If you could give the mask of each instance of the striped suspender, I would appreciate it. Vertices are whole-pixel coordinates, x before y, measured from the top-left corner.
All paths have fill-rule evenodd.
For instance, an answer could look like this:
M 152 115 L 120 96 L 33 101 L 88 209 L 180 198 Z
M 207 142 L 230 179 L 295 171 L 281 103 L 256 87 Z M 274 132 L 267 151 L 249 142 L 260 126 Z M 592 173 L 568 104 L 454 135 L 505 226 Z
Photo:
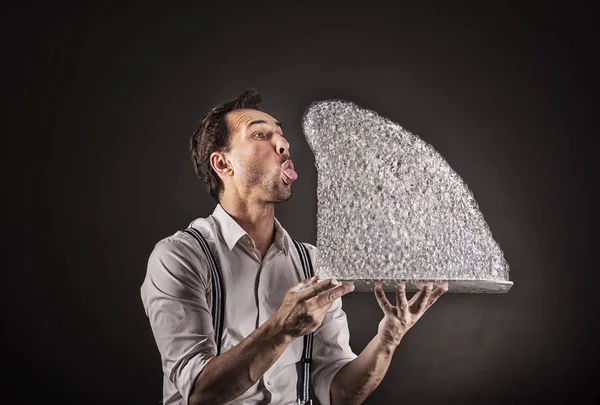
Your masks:
M 312 346 L 314 334 L 312 331 L 309 335 L 304 335 L 304 344 L 301 364 L 302 372 L 299 381 L 299 396 L 302 404 L 308 403 L 312 404 L 312 400 L 310 398 L 310 369 L 312 361 Z M 311 278 L 314 274 L 314 270 L 307 249 L 303 244 L 293 240 L 295 246 L 298 251 L 304 272 L 304 278 L 307 279 Z
M 196 239 L 201 249 L 208 259 L 211 275 L 212 294 L 211 311 L 213 315 L 213 327 L 217 349 L 217 355 L 220 355 L 222 337 L 223 331 L 224 309 L 224 298 L 223 285 L 220 271 L 217 262 L 212 254 L 206 241 L 199 231 L 191 227 L 182 231 L 189 234 Z M 312 351 L 313 333 L 303 336 L 304 342 L 301 363 L 302 372 L 299 379 L 298 394 L 302 404 L 308 403 L 312 404 L 309 391 L 310 385 L 310 368 L 312 361 Z M 298 251 L 303 269 L 305 279 L 311 278 L 314 274 L 314 270 L 307 249 L 303 244 L 292 240 Z
M 191 227 L 184 230 L 187 233 L 194 237 L 197 241 L 208 260 L 211 273 L 212 296 L 211 309 L 213 324 L 214 336 L 217 348 L 217 355 L 220 355 L 222 337 L 223 331 L 224 309 L 224 302 L 223 285 L 218 265 L 213 256 L 206 241 L 199 231 Z

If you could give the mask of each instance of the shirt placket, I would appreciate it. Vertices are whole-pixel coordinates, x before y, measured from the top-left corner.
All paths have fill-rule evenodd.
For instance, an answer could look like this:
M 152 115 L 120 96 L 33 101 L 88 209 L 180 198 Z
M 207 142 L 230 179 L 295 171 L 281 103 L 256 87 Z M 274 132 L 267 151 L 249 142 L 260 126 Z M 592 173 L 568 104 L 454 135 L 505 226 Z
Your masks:
M 257 296 L 258 300 L 257 305 L 259 324 L 260 326 L 269 318 L 269 305 L 268 301 L 270 296 L 269 291 L 270 284 L 266 280 L 263 280 L 263 276 L 268 279 L 269 275 L 268 267 L 277 257 L 282 252 L 273 253 L 271 247 L 261 262 L 258 273 L 258 281 L 256 285 L 257 291 Z M 267 370 L 263 376 L 263 382 L 267 389 L 273 394 L 273 375 L 271 371 L 272 367 L 268 370 Z

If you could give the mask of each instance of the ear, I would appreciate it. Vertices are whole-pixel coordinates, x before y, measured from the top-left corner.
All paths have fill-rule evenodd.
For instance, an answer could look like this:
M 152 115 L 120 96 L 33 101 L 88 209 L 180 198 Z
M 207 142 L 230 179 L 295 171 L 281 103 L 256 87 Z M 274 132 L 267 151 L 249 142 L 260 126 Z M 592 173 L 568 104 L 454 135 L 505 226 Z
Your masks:
M 233 167 L 230 161 L 227 157 L 225 153 L 221 152 L 213 152 L 210 157 L 210 162 L 213 169 L 219 175 L 224 176 L 228 176 L 233 175 Z

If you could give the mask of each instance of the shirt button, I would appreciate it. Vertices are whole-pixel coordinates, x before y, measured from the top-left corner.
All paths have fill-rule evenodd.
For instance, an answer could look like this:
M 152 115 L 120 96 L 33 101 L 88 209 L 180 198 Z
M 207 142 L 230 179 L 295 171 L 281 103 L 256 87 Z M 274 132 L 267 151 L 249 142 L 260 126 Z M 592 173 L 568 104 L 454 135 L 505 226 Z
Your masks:
M 267 386 L 270 386 L 268 387 L 272 386 L 272 382 L 271 381 L 267 381 Z

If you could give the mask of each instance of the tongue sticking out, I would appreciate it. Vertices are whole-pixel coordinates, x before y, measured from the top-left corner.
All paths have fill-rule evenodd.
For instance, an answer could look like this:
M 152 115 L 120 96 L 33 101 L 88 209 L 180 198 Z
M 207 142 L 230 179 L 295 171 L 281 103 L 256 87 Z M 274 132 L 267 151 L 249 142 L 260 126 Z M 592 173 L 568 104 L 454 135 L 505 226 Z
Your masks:
M 282 176 L 283 180 L 288 184 L 290 184 L 298 178 L 298 176 L 296 172 L 293 169 L 289 168 L 285 170 L 284 169 Z

